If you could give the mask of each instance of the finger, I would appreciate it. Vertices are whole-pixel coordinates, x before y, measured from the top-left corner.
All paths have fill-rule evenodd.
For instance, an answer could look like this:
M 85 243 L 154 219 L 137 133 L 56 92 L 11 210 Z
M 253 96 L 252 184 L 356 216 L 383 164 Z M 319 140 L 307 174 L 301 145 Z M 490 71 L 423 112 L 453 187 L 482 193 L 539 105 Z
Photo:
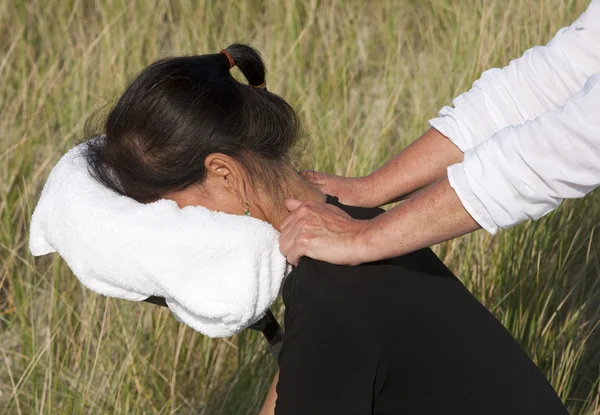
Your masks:
M 280 231 L 283 235 L 284 234 L 289 231 L 288 230 L 297 220 L 299 216 L 299 212 L 295 211 L 297 212 L 293 212 L 287 216 L 281 224 L 280 227 Z
M 279 247 L 280 252 L 282 255 L 287 257 L 287 253 L 289 252 L 290 245 L 288 241 L 289 239 L 288 237 L 282 234 L 281 233 L 278 239 Z
M 331 212 L 331 213 L 339 215 L 350 218 L 350 215 L 340 208 L 334 205 L 330 204 L 326 204 L 325 206 L 324 204 L 324 211 L 320 214 L 324 215 L 327 214 Z
M 293 246 L 294 236 L 291 232 L 282 232 L 279 237 L 278 239 L 279 243 L 279 249 L 282 255 L 287 256 L 292 246 Z
M 306 215 L 306 210 L 299 209 L 303 204 L 296 200 L 292 199 L 288 199 L 286 202 L 286 209 L 289 201 L 290 206 L 293 210 L 284 220 L 280 226 L 280 231 L 285 232 L 290 225 L 292 225 L 300 219 Z M 295 201 L 301 204 L 296 205 Z
M 300 259 L 305 255 L 303 252 L 303 247 L 299 246 L 296 243 L 289 252 L 287 256 L 287 261 L 291 264 L 297 267 Z
M 287 225 L 285 229 L 282 226 L 281 231 L 279 238 L 280 251 L 283 255 L 287 256 L 290 250 L 294 244 L 298 235 L 300 232 L 302 227 L 298 225 L 298 221 L 294 221 Z
M 299 207 L 302 203 L 301 201 L 294 199 L 286 199 L 285 201 L 285 205 L 288 210 L 288 211 L 292 212 Z
M 322 175 L 319 173 L 315 171 L 311 170 L 305 170 L 300 172 L 300 174 L 303 178 L 307 180 L 313 184 L 318 186 L 322 181 Z
M 316 172 L 313 170 L 303 170 L 299 172 L 300 175 L 306 179 L 308 179 L 313 176 Z
M 322 191 L 326 193 L 330 193 L 334 190 L 337 176 L 319 172 L 313 171 L 305 171 L 300 173 L 305 180 L 306 180 L 314 186 L 318 188 Z

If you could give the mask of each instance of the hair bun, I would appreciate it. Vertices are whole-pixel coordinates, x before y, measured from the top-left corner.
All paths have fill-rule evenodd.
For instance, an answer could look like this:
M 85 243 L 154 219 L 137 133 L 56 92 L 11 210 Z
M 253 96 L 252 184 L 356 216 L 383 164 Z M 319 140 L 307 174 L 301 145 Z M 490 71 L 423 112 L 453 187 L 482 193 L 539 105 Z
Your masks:
M 265 72 L 266 72 L 265 67 L 259 52 L 250 46 L 239 44 L 232 44 L 220 52 L 226 56 L 230 63 L 230 67 L 237 66 L 252 87 L 259 89 L 266 89 Z

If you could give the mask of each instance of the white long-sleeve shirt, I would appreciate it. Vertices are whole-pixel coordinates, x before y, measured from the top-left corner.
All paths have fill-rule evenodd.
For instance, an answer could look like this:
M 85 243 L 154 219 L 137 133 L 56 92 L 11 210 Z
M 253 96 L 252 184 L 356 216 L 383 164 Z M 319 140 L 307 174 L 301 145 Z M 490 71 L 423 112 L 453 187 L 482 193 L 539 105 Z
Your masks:
M 430 120 L 430 125 L 446 136 L 464 152 L 464 162 L 448 167 L 449 181 L 465 208 L 482 227 L 494 234 L 499 227 L 507 228 L 528 219 L 536 219 L 552 211 L 566 198 L 581 198 L 600 185 L 600 0 L 593 0 L 587 10 L 571 26 L 561 29 L 547 45 L 534 47 L 502 69 L 492 69 L 485 72 L 469 91 L 458 96 L 453 102 L 454 107 L 442 107 L 438 118 Z

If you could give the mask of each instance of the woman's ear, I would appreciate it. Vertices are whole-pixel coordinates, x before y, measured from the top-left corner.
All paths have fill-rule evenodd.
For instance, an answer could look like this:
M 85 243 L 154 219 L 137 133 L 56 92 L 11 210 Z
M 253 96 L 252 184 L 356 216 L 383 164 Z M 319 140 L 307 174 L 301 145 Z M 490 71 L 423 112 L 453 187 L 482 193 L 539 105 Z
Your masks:
M 205 158 L 205 167 L 207 170 L 206 184 L 214 189 L 223 190 L 233 194 L 239 198 L 244 196 L 245 192 L 245 184 L 244 170 L 238 161 L 227 155 L 220 153 L 213 153 Z

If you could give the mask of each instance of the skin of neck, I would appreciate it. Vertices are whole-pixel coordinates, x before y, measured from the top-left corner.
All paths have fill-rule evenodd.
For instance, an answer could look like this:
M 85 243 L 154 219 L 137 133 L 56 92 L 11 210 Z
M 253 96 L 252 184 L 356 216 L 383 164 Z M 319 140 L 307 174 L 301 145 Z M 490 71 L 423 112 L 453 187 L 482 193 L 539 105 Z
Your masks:
M 269 223 L 280 232 L 280 227 L 284 220 L 290 213 L 284 204 L 285 200 L 289 198 L 304 201 L 314 201 L 318 203 L 326 203 L 326 195 L 307 181 L 299 174 L 293 170 L 286 173 L 286 178 L 281 182 L 284 183 L 283 188 L 279 195 L 273 197 L 273 195 L 264 191 L 258 191 L 255 200 L 258 215 L 254 215 L 252 207 L 249 209 L 252 215 Z
M 268 190 L 268 186 L 260 183 L 253 184 L 249 177 L 245 174 L 240 174 L 230 179 L 228 184 L 222 177 L 213 176 L 202 184 L 190 186 L 184 189 L 168 193 L 163 198 L 175 201 L 181 209 L 187 206 L 202 206 L 215 211 L 219 211 L 231 214 L 244 215 L 247 206 L 250 216 L 270 223 L 279 232 L 282 223 L 290 213 L 284 203 L 286 198 L 291 198 L 302 201 L 314 201 L 320 203 L 325 203 L 326 195 L 307 181 L 291 167 L 282 169 L 279 176 L 281 190 L 275 194 Z

